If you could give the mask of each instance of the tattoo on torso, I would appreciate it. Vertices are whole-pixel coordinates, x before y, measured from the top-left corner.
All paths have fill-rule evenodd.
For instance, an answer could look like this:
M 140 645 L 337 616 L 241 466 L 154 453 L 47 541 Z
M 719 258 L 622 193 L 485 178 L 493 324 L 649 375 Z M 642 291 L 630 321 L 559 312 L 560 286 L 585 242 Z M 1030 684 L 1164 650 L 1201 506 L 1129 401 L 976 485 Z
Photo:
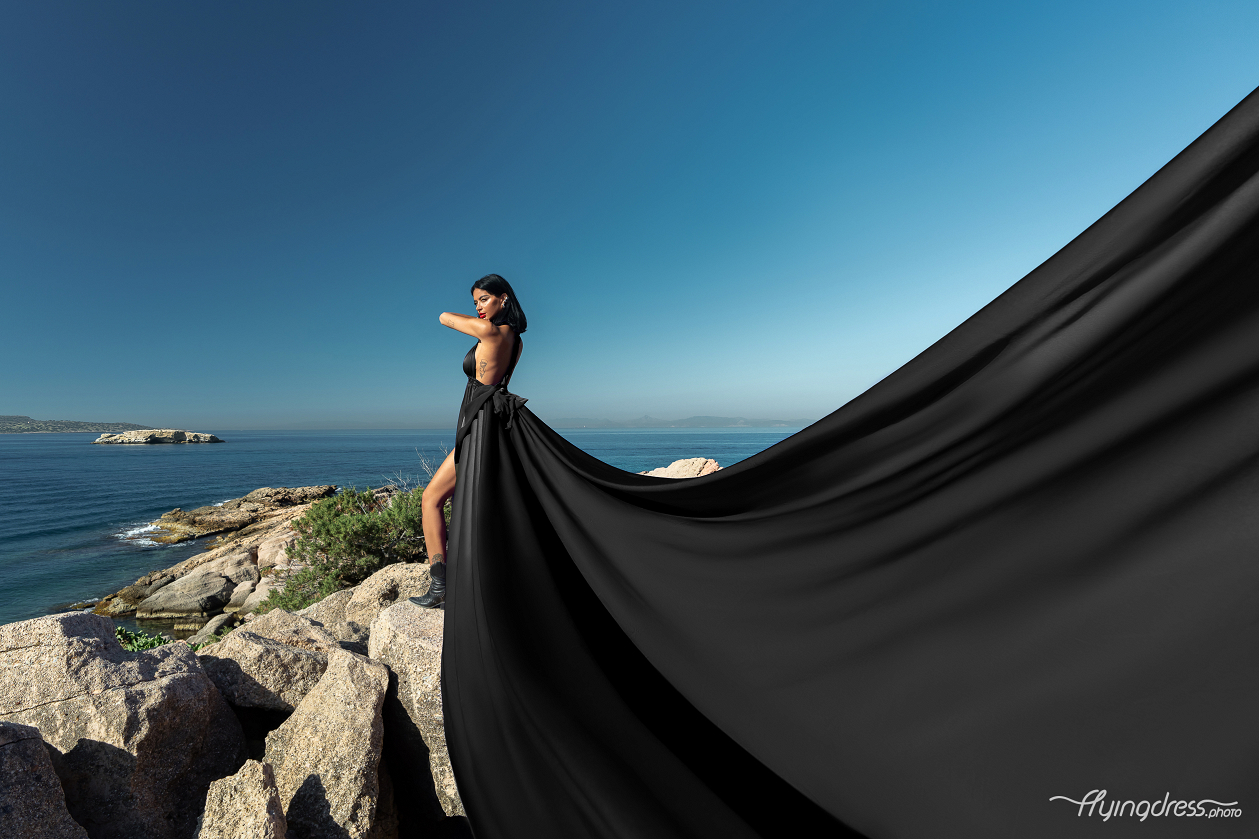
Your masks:
M 485 373 L 486 375 L 487 361 L 484 359 L 482 359 L 479 365 L 480 369 L 480 373 L 479 378 L 484 384 Z

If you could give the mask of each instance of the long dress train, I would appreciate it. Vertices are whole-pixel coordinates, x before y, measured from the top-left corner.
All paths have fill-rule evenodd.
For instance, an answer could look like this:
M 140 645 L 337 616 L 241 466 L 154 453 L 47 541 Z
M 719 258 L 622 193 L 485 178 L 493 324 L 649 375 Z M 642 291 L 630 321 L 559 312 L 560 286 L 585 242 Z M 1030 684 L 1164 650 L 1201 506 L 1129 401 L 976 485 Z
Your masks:
M 628 474 L 590 457 L 551 430 L 504 387 L 489 388 L 466 417 L 457 464 L 443 672 L 448 742 L 461 795 L 478 839 L 506 837 L 889 837 L 1244 836 L 1259 816 L 1259 177 L 1259 93 L 1255 93 L 1068 246 L 920 356 L 829 416 L 759 455 L 703 478 L 675 481 Z M 1173 813 L 1177 800 L 1237 805 L 1218 818 Z

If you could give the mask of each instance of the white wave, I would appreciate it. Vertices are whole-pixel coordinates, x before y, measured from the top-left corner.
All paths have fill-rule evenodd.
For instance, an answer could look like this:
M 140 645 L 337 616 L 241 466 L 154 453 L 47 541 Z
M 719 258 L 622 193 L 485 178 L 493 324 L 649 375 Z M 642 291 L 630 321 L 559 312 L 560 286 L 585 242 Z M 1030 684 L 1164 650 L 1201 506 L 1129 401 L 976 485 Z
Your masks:
M 113 535 L 117 539 L 141 546 L 159 546 L 159 543 L 147 538 L 142 535 L 161 529 L 153 524 L 146 524 L 132 528 L 123 530 Z
M 152 532 L 160 528 L 156 525 L 150 523 L 114 534 L 119 538 L 132 538 L 144 533 Z

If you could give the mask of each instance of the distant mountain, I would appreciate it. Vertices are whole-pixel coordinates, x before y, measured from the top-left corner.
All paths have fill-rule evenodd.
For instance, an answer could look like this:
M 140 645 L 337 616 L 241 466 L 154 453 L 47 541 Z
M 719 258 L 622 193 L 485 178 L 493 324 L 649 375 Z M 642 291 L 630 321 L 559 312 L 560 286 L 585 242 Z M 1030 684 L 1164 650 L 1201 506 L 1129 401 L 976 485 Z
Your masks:
M 732 417 L 695 416 L 684 419 L 672 420 L 657 419 L 646 415 L 640 418 L 624 421 L 584 418 L 560 418 L 547 423 L 554 428 L 710 428 L 733 427 L 803 427 L 811 424 L 813 420 L 799 419 L 790 419 L 786 420 Z
M 115 433 L 126 431 L 151 429 L 151 426 L 128 423 L 97 423 L 61 420 L 35 420 L 27 416 L 10 416 L 0 415 L 0 433 L 76 432 Z

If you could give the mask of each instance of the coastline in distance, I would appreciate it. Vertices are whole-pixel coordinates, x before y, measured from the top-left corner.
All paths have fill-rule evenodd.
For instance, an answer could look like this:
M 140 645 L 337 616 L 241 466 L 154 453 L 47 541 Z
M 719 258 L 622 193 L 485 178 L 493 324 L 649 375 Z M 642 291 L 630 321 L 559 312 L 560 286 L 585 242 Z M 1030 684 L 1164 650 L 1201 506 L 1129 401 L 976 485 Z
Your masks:
M 86 422 L 63 420 L 35 420 L 28 416 L 12 415 L 0 415 L 0 433 L 72 433 L 76 432 L 109 433 L 116 433 L 135 430 L 152 430 L 152 426 L 129 423 L 114 423 Z

